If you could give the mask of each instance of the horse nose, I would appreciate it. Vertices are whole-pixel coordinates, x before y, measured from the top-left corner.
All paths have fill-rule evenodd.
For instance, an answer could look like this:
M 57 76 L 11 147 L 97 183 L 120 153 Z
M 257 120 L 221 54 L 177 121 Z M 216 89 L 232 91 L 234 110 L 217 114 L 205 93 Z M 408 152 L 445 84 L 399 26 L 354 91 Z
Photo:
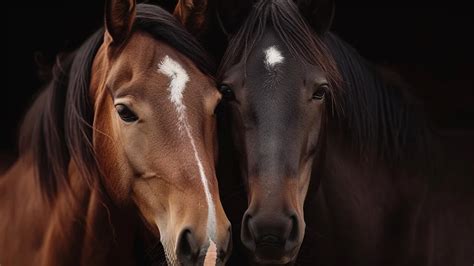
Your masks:
M 243 218 L 241 236 L 242 242 L 246 248 L 254 254 L 257 262 L 268 263 L 278 263 L 285 259 L 293 258 L 300 243 L 300 237 L 299 219 L 297 215 L 293 213 L 289 215 L 281 213 L 280 214 L 272 212 L 264 213 L 257 213 L 253 214 L 251 211 L 247 211 Z
M 186 228 L 180 234 L 177 243 L 176 255 L 179 262 L 183 265 L 207 265 L 220 265 L 225 263 L 231 252 L 232 248 L 232 242 L 231 229 L 229 224 L 228 229 L 224 234 L 222 238 L 215 243 L 209 240 L 205 240 L 203 243 L 199 243 L 198 238 L 195 234 L 192 229 Z
M 184 265 L 195 265 L 199 259 L 200 251 L 200 246 L 197 242 L 196 238 L 191 229 L 184 229 L 180 234 L 178 239 L 176 252 L 178 260 Z
M 218 259 L 223 263 L 225 263 L 230 255 L 232 251 L 232 230 L 230 224 L 229 224 L 226 231 L 224 239 L 222 240 L 222 244 L 220 249 L 218 251 Z

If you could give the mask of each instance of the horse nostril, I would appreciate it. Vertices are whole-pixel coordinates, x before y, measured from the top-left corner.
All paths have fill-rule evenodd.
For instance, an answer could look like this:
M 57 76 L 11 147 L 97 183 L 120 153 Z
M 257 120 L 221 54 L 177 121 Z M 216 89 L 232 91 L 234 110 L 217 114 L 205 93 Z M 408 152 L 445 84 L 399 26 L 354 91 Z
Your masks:
M 227 243 L 224 245 L 225 247 L 224 253 L 229 254 L 231 253 L 232 249 L 232 231 L 231 226 L 229 226 L 227 232 Z
M 242 221 L 241 236 L 242 243 L 250 250 L 255 250 L 255 244 L 251 226 L 251 221 L 252 217 L 250 214 L 246 213 Z
M 232 251 L 232 230 L 230 225 L 227 230 L 227 233 L 226 242 L 224 242 L 218 252 L 218 256 L 221 261 L 221 262 L 225 263 Z
M 289 241 L 296 242 L 299 240 L 299 227 L 298 218 L 296 215 L 292 215 L 290 218 L 291 226 L 291 230 L 289 235 L 288 238 Z
M 187 264 L 191 264 L 195 263 L 198 259 L 200 250 L 193 235 L 191 230 L 187 229 L 186 229 L 181 232 L 178 241 L 176 253 L 178 258 L 180 262 L 186 265 Z

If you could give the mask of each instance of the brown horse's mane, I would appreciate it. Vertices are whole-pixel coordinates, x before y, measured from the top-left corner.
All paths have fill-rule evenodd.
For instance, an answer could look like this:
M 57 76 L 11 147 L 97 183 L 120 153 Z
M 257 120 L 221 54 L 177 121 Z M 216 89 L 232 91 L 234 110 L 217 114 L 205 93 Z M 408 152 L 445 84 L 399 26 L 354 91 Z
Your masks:
M 85 41 L 78 50 L 57 60 L 52 70 L 52 79 L 37 98 L 25 117 L 20 132 L 20 155 L 31 155 L 42 192 L 48 200 L 52 200 L 60 189 L 69 186 L 68 167 L 71 160 L 75 163 L 81 176 L 91 185 L 99 173 L 92 144 L 92 137 L 93 129 L 92 125 L 94 113 L 93 106 L 90 96 L 91 67 L 96 54 L 103 40 L 104 29 L 100 29 Z M 134 29 L 147 32 L 155 38 L 168 44 L 194 62 L 203 73 L 211 76 L 214 72 L 214 67 L 206 53 L 195 39 L 171 14 L 157 6 L 145 4 L 138 4 Z
M 263 0 L 255 4 L 238 31 L 231 39 L 218 71 L 218 79 L 222 79 L 224 72 L 241 60 L 247 60 L 253 48 L 262 37 L 266 30 L 271 27 L 293 55 L 304 62 L 320 66 L 327 74 L 331 89 L 331 100 L 328 105 L 330 117 L 328 121 L 342 130 L 351 147 L 366 160 L 381 159 L 393 165 L 398 165 L 415 160 L 420 163 L 420 158 L 426 159 L 429 154 L 433 154 L 432 143 L 432 130 L 423 115 L 423 106 L 408 94 L 404 82 L 387 79 L 375 67 L 360 56 L 355 50 L 332 33 L 316 34 L 301 14 L 293 1 L 279 1 Z

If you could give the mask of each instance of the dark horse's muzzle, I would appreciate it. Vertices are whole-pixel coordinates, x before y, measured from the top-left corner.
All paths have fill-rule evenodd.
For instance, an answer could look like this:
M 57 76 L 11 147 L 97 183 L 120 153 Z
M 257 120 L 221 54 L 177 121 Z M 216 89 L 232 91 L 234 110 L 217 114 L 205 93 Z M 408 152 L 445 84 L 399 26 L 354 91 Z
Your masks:
M 285 264 L 295 259 L 302 241 L 304 233 L 304 221 L 292 208 L 286 207 L 281 207 L 289 204 L 283 204 L 277 206 L 276 202 L 282 202 L 273 198 L 268 201 L 264 200 L 257 203 L 251 202 L 249 207 L 245 214 L 242 222 L 241 239 L 244 245 L 252 255 L 256 263 L 273 264 Z

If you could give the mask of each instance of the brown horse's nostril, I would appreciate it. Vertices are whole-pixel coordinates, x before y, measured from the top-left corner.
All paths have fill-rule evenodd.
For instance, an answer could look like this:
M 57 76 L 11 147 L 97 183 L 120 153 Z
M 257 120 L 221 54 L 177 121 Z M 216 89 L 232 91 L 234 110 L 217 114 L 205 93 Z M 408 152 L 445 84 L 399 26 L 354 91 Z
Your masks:
M 199 257 L 200 249 L 192 232 L 190 229 L 184 229 L 181 233 L 178 240 L 176 253 L 179 261 L 185 265 L 191 265 L 196 263 Z
M 232 230 L 230 225 L 227 231 L 227 233 L 226 242 L 223 243 L 221 248 L 218 251 L 218 257 L 221 262 L 225 263 L 232 251 Z

